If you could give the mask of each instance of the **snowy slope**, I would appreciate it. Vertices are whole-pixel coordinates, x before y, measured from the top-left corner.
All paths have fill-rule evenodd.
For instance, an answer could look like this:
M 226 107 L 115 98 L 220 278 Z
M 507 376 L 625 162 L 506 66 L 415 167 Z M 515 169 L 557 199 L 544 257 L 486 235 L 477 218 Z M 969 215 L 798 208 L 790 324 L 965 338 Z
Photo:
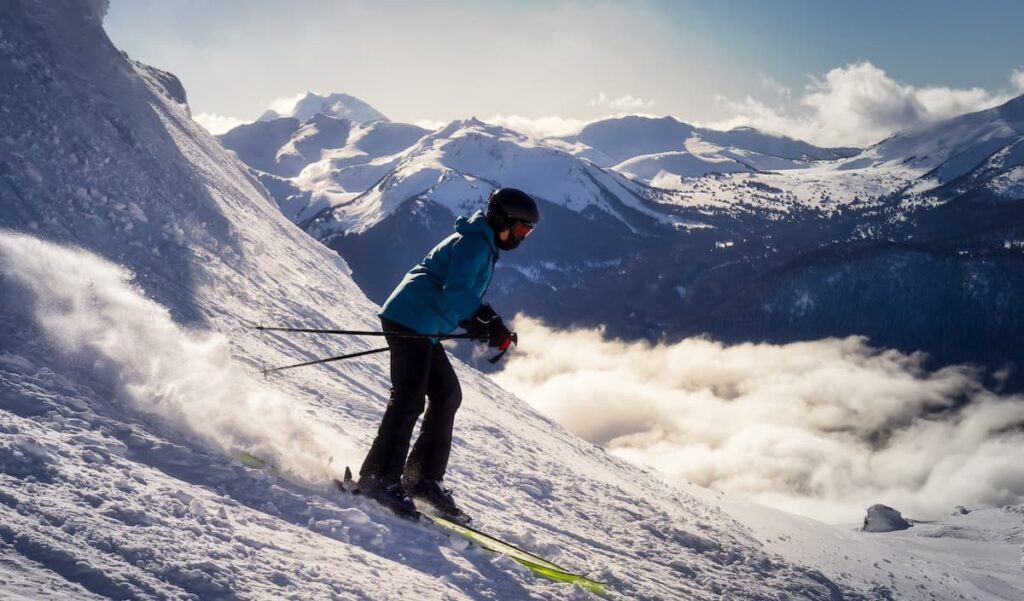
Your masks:
M 345 119 L 339 119 L 318 113 L 305 120 L 290 138 L 288 142 L 278 149 L 275 158 L 281 168 L 278 174 L 284 176 L 295 176 L 307 165 L 320 159 L 325 149 L 336 148 L 346 143 L 349 137 L 352 123 Z
M 303 122 L 317 114 L 321 114 L 362 124 L 378 121 L 388 121 L 386 117 L 367 103 L 350 95 L 337 93 L 322 95 L 310 91 L 296 99 L 295 103 L 290 109 L 280 112 L 270 108 L 260 116 L 258 121 L 269 121 L 284 117 L 294 118 Z
M 352 123 L 345 119 L 339 119 L 318 113 L 300 123 L 296 118 L 287 117 L 241 125 L 219 136 L 226 148 L 235 152 L 239 159 L 257 170 L 286 178 L 295 176 L 308 164 L 319 161 L 324 149 L 343 147 L 349 138 Z
M 681 150 L 684 142 L 694 134 L 695 127 L 670 117 L 652 118 L 637 116 L 628 116 L 620 118 L 603 120 L 586 125 L 577 135 L 560 138 L 567 143 L 582 145 L 574 153 L 587 158 L 600 166 L 609 167 L 635 157 L 665 152 Z
M 770 550 L 822 568 L 827 573 L 838 573 L 853 581 L 868 583 L 876 598 L 910 599 L 928 590 L 940 599 L 944 595 L 983 600 L 1018 599 L 1024 594 L 1024 577 L 1021 567 L 1024 538 L 1024 506 L 1007 506 L 1003 508 L 976 510 L 964 515 L 953 515 L 937 522 L 917 522 L 908 530 L 886 533 L 865 533 L 856 526 L 826 526 L 807 518 L 768 511 L 763 507 L 730 499 L 723 499 L 722 507 L 751 530 Z
M 726 148 L 709 143 L 696 134 L 683 142 L 684 150 L 663 152 L 642 155 L 627 159 L 613 167 L 615 171 L 622 173 L 656 187 L 673 188 L 673 182 L 686 178 L 697 178 L 710 174 L 716 174 L 806 168 L 810 164 L 804 160 L 783 158 L 735 148 Z
M 240 166 L 151 80 L 147 80 L 109 44 L 90 5 L 64 3 L 17 2 L 0 16 L 4 36 L 2 76 L 18 85 L 4 91 L 4 179 L 0 242 L 0 380 L 0 591 L 5 596 L 67 598 L 446 598 L 588 598 L 588 593 L 538 579 L 510 564 L 331 492 L 326 478 L 360 459 L 379 418 L 386 389 L 386 359 L 378 357 L 262 380 L 257 367 L 368 347 L 367 341 L 255 337 L 250 328 L 261 321 L 373 328 L 375 307 L 357 290 L 340 258 L 290 224 Z M 617 596 L 640 599 L 799 598 L 864 598 L 860 582 L 841 583 L 771 552 L 699 490 L 677 490 L 581 441 L 466 367 L 458 366 L 466 397 L 460 417 L 451 480 L 483 527 L 608 582 Z M 239 448 L 270 458 L 287 478 L 248 469 L 229 458 Z
M 239 126 L 219 136 L 225 147 L 233 151 L 240 160 L 254 169 L 273 174 L 278 173 L 281 168 L 277 160 L 281 149 L 289 143 L 302 124 L 295 118 L 282 118 L 267 121 L 260 121 Z
M 941 122 L 898 133 L 867 149 L 860 155 L 849 160 L 844 166 L 859 165 L 870 159 L 883 163 L 900 162 L 912 168 L 927 171 L 938 169 L 936 175 L 940 182 L 948 181 L 964 173 L 978 164 L 987 156 L 1014 140 L 1024 136 L 1024 95 L 997 107 L 960 116 Z
M 308 192 L 315 198 L 324 198 L 331 204 L 357 196 L 375 184 L 401 160 L 401 154 L 430 131 L 414 125 L 389 122 L 375 122 L 367 125 L 355 127 L 345 144 L 324 151 L 320 160 L 308 164 L 294 181 L 296 186 Z

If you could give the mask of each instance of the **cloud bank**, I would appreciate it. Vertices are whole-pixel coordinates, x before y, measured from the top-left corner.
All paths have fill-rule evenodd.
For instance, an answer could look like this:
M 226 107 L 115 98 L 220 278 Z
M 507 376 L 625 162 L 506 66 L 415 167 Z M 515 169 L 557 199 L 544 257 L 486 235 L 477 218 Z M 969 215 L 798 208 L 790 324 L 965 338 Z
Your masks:
M 897 131 L 996 106 L 1024 92 L 1024 69 L 1016 69 L 1010 75 L 1007 90 L 991 91 L 980 88 L 917 87 L 894 80 L 883 70 L 866 61 L 832 69 L 822 77 L 812 77 L 795 107 L 790 101 L 791 91 L 762 75 L 761 85 L 772 98 L 768 100 L 748 96 L 741 101 L 719 96 L 720 103 L 734 116 L 708 125 L 721 129 L 748 126 L 809 141 L 824 146 L 865 146 L 878 141 Z
M 581 436 L 621 457 L 656 469 L 668 482 L 690 482 L 739 495 L 770 506 L 832 522 L 857 522 L 869 504 L 885 503 L 921 520 L 947 514 L 955 505 L 990 506 L 1024 502 L 1024 466 L 1019 459 L 1024 447 L 1024 396 L 1001 396 L 982 386 L 978 372 L 962 365 L 930 372 L 923 369 L 924 355 L 872 348 L 864 338 L 829 339 L 783 345 L 753 344 L 727 345 L 696 337 L 673 344 L 627 343 L 604 339 L 600 330 L 555 331 L 534 320 L 521 317 L 515 323 L 522 342 L 496 381 Z

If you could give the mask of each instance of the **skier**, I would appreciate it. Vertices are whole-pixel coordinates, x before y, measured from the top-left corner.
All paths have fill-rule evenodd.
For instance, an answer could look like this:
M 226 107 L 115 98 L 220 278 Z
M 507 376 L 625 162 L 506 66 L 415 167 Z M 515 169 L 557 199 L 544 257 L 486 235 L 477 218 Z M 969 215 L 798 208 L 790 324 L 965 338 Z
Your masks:
M 419 516 L 411 497 L 427 502 L 449 518 L 469 521 L 443 484 L 451 447 L 454 418 L 462 398 L 459 382 L 441 342 L 430 338 L 386 336 L 391 358 L 391 395 L 377 434 L 359 472 L 358 490 L 401 515 Z M 504 352 L 512 343 L 512 334 L 492 308 L 482 300 L 490 282 L 500 250 L 514 250 L 530 234 L 540 218 L 537 205 L 528 194 L 513 188 L 499 188 L 490 194 L 485 212 L 478 211 L 467 219 L 459 216 L 455 223 L 455 233 L 443 240 L 407 273 L 384 304 L 379 314 L 384 332 L 443 336 L 461 326 L 473 336 Z M 425 408 L 425 397 L 429 400 L 418 439 L 409 453 L 410 440 L 416 421 Z

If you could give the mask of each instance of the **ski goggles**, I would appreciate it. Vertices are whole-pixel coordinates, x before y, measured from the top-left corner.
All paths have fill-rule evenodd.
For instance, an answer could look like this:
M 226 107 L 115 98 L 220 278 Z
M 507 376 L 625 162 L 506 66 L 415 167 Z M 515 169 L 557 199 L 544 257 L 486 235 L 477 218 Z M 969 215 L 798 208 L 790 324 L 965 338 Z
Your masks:
M 515 222 L 511 228 L 511 232 L 514 237 L 519 240 L 523 240 L 529 236 L 535 228 L 534 224 L 523 222 Z

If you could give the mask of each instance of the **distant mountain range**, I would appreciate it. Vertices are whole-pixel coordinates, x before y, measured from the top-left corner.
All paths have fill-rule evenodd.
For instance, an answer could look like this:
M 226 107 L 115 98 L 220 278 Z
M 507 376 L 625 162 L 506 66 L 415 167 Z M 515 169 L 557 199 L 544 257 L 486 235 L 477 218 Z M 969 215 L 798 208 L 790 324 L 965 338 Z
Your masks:
M 1024 385 L 1018 366 L 1023 367 L 1024 305 L 1024 103 L 1024 96 L 989 110 L 898 133 L 866 149 L 826 148 L 745 128 L 725 132 L 696 127 L 671 118 L 630 116 L 593 122 L 574 135 L 540 139 L 474 119 L 454 121 L 434 131 L 378 119 L 337 118 L 339 108 L 305 118 L 283 117 L 242 125 L 219 138 L 251 168 L 289 218 L 349 260 L 355 279 L 372 299 L 381 302 L 404 271 L 450 230 L 453 217 L 482 208 L 488 193 L 497 186 L 519 186 L 541 201 L 543 220 L 527 246 L 503 257 L 492 293 L 496 307 L 507 313 L 521 310 L 560 326 L 604 324 L 611 335 L 652 339 L 705 333 L 727 340 L 796 340 L 863 333 L 877 345 L 930 352 L 935 363 L 976 362 L 992 368 L 1013 388 Z

